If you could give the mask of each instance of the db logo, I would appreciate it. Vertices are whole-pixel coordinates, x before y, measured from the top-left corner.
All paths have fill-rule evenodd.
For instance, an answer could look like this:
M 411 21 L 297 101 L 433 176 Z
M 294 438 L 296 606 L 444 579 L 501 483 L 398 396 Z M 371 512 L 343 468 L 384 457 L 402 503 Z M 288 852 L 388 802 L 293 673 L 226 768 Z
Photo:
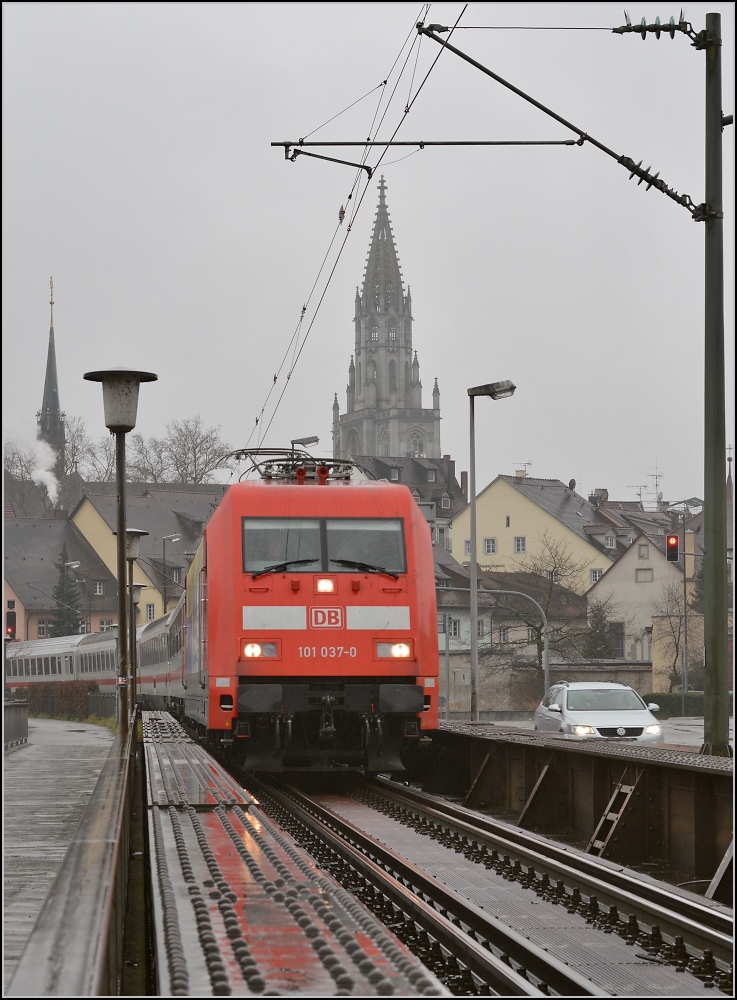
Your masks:
M 343 608 L 334 608 L 312 607 L 310 610 L 310 622 L 312 628 L 343 628 Z

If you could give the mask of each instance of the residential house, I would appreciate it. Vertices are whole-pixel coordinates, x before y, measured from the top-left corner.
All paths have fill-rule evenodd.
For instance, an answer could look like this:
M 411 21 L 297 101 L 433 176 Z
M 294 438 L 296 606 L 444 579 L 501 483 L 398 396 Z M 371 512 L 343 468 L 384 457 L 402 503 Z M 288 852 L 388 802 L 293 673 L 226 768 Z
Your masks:
M 551 581 L 583 594 L 629 546 L 637 533 L 634 528 L 610 513 L 604 519 L 599 513 L 597 507 L 575 492 L 575 480 L 566 485 L 561 481 L 528 477 L 524 470 L 513 476 L 500 475 L 479 494 L 476 500 L 476 559 L 480 570 L 495 572 L 532 572 L 549 575 Z M 459 562 L 470 563 L 470 504 L 452 518 L 452 553 Z

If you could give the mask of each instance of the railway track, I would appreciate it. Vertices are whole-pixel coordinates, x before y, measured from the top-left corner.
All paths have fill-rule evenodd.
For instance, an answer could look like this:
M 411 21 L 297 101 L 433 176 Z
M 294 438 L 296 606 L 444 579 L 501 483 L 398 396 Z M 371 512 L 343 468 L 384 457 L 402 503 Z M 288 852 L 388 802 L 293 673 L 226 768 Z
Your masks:
M 244 777 L 269 813 L 327 870 L 371 907 L 455 995 L 553 995 L 570 996 L 649 995 L 714 996 L 714 988 L 732 995 L 732 911 L 643 878 L 600 859 L 594 859 L 388 780 L 350 783 L 349 794 L 320 791 L 310 793 L 269 779 L 268 784 Z

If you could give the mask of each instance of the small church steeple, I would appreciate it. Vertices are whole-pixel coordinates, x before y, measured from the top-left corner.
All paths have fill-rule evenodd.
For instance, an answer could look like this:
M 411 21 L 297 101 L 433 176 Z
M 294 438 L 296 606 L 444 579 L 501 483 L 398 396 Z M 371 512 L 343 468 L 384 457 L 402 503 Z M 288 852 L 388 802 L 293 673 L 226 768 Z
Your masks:
M 60 407 L 56 359 L 53 308 L 54 310 L 53 277 L 50 277 L 50 329 L 42 407 L 37 413 L 37 438 L 44 441 L 53 449 L 57 456 L 54 472 L 58 480 L 62 478 L 64 472 L 65 452 L 65 416 Z

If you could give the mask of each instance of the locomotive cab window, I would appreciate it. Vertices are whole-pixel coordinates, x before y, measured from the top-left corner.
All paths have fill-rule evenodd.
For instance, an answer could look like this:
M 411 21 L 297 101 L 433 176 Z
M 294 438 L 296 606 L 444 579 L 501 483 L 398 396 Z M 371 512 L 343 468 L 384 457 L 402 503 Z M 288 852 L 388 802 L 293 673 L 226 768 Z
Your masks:
M 243 571 L 257 575 L 270 572 L 331 572 L 379 571 L 394 574 L 406 573 L 406 562 L 403 523 L 399 518 L 243 518 Z

